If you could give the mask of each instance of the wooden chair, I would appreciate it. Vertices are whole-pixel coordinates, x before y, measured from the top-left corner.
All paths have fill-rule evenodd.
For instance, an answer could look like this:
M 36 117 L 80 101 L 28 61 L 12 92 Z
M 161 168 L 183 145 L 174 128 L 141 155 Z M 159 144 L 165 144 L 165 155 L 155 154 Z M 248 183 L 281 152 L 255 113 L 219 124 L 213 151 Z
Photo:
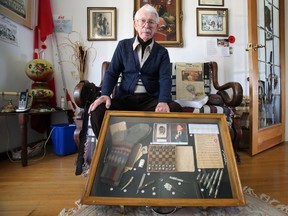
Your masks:
M 242 131 L 240 123 L 240 117 L 237 113 L 235 108 L 241 104 L 243 97 L 243 90 L 241 84 L 237 82 L 228 82 L 223 85 L 219 85 L 218 80 L 218 66 L 216 62 L 208 62 L 204 63 L 207 69 L 210 70 L 211 78 L 213 86 L 218 92 L 215 94 L 209 94 L 209 99 L 206 105 L 199 109 L 191 107 L 183 107 L 183 112 L 211 113 L 223 113 L 226 115 L 228 124 L 230 128 L 232 141 L 235 152 L 236 158 L 239 163 L 240 159 L 238 153 L 237 155 L 237 151 L 241 138 L 242 140 Z M 101 95 L 101 90 L 102 80 L 99 86 L 98 86 L 86 80 L 84 81 L 80 81 L 76 86 L 74 90 L 74 99 L 77 106 L 81 108 L 81 111 L 75 120 L 76 124 L 76 129 L 74 135 L 75 142 L 77 143 L 79 150 L 78 158 L 79 168 L 75 168 L 79 170 L 82 165 L 83 161 L 84 148 L 83 146 L 86 141 L 87 130 L 88 122 L 88 109 L 90 105 L 95 99 Z M 106 61 L 102 63 L 102 68 L 101 75 L 103 79 L 105 73 L 110 63 Z M 233 93 L 228 95 L 228 91 Z

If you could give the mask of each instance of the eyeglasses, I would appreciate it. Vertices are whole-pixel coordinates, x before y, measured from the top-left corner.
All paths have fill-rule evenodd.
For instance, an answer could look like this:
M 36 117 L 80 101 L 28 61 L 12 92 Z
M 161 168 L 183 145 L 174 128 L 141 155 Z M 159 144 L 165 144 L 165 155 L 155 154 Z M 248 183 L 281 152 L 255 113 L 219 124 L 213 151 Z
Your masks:
M 140 19 L 136 20 L 138 24 L 138 25 L 143 26 L 147 23 L 149 24 L 147 25 L 152 25 L 150 26 L 155 25 L 156 25 L 156 21 L 152 20 L 151 20 Z

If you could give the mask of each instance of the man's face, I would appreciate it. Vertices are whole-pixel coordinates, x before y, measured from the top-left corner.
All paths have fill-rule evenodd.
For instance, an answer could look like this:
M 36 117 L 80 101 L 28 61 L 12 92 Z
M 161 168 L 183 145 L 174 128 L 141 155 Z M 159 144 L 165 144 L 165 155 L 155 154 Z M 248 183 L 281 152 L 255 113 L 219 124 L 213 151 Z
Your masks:
M 180 125 L 177 125 L 177 131 L 182 131 L 183 129 L 184 128 Z
M 137 20 L 134 20 L 134 27 L 137 32 L 139 36 L 143 41 L 147 41 L 152 38 L 157 31 L 158 25 L 155 20 L 155 16 L 153 13 L 149 13 L 144 10 L 143 10 L 139 12 L 139 15 Z

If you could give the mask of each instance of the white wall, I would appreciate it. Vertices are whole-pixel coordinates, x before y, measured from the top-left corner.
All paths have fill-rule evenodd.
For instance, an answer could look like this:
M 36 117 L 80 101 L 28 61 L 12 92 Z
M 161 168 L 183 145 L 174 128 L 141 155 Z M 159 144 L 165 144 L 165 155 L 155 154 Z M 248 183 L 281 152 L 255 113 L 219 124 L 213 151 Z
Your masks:
M 110 60 L 118 41 L 122 39 L 134 36 L 133 22 L 134 0 L 107 0 L 103 1 L 87 0 L 83 1 L 71 0 L 51 0 L 52 11 L 53 15 L 62 15 L 73 18 L 73 30 L 81 33 L 86 46 L 95 48 L 97 52 L 97 56 L 95 61 L 90 63 L 88 70 L 88 79 L 96 84 L 100 84 L 101 65 L 104 60 Z M 184 47 L 180 48 L 174 47 L 168 49 L 170 56 L 172 62 L 182 61 L 189 62 L 217 61 L 219 66 L 219 84 L 229 81 L 237 81 L 242 84 L 245 96 L 249 93 L 247 78 L 249 73 L 248 66 L 248 55 L 245 50 L 248 42 L 247 27 L 247 1 L 225 1 L 225 8 L 229 8 L 229 35 L 235 36 L 236 40 L 235 44 L 230 44 L 233 48 L 233 54 L 229 57 L 207 56 L 206 52 L 207 48 L 206 45 L 207 41 L 214 38 L 196 36 L 196 9 L 198 7 L 198 1 L 182 0 L 183 22 L 182 21 Z M 29 87 L 31 82 L 24 74 L 25 63 L 32 59 L 33 45 L 33 32 L 26 28 L 17 24 L 20 34 L 21 39 L 18 46 L 11 45 L 0 41 L 0 67 L 1 71 L 0 76 L 0 91 L 20 91 Z M 117 7 L 117 41 L 99 41 L 89 42 L 86 40 L 87 36 L 87 7 Z M 55 67 L 55 71 L 57 92 L 57 102 L 60 102 L 60 96 L 63 95 L 63 82 L 61 76 L 61 68 L 55 59 L 57 55 L 56 51 L 51 48 L 52 44 L 48 41 L 48 48 L 45 55 L 46 59 L 54 63 Z M 63 71 L 67 85 L 67 88 L 72 96 L 74 88 L 80 79 L 70 74 L 76 70 L 71 63 L 62 63 Z M 58 34 L 56 36 L 59 45 L 66 41 L 67 34 Z M 4 120 L 0 116 L 0 134 L 6 134 L 2 127 Z M 60 47 L 61 53 L 65 54 L 62 59 L 67 57 L 67 51 Z M 17 77 L 17 85 L 10 84 L 15 83 Z M 14 144 L 18 141 L 14 140 Z M 286 134 L 286 141 L 288 139 Z
M 218 62 L 219 68 L 220 84 L 226 81 L 236 80 L 240 81 L 243 86 L 246 95 L 248 91 L 248 86 L 246 80 L 248 72 L 247 54 L 245 50 L 247 42 L 247 29 L 245 28 L 247 21 L 247 4 L 242 1 L 225 1 L 225 5 L 229 10 L 229 22 L 230 35 L 236 36 L 236 42 L 232 44 L 234 53 L 231 57 L 210 57 L 206 55 L 206 44 L 210 37 L 196 37 L 196 7 L 198 7 L 198 1 L 182 0 L 183 18 L 183 34 L 184 48 L 168 48 L 170 56 L 172 62 L 182 61 L 189 62 L 209 61 L 214 60 Z M 117 39 L 119 40 L 135 36 L 134 35 L 133 22 L 134 0 L 117 1 L 113 0 L 99 1 L 90 0 L 78 2 L 78 1 L 65 0 L 59 1 L 55 0 L 51 0 L 53 15 L 63 15 L 67 17 L 73 16 L 73 30 L 81 33 L 84 38 L 87 38 L 87 7 L 117 7 Z M 95 62 L 91 63 L 88 73 L 88 79 L 98 84 L 100 81 L 100 73 L 101 63 L 105 60 L 110 60 L 118 41 L 95 41 L 92 46 L 97 50 L 97 57 Z M 66 77 L 72 76 L 69 74 L 76 69 L 65 64 L 64 69 Z M 64 41 L 65 34 L 57 34 L 57 38 L 59 42 Z M 86 42 L 87 47 L 91 46 L 92 42 Z M 243 23 L 243 28 L 239 28 L 239 23 Z M 78 80 L 74 80 L 75 85 Z
M 18 45 L 14 45 L 4 42 L 0 40 L 0 92 L 4 91 L 15 92 L 19 92 L 25 90 L 31 86 L 31 82 L 25 74 L 25 67 L 26 63 L 32 59 L 33 38 L 33 34 L 31 30 L 15 23 L 16 27 L 17 25 L 19 40 Z M 0 117 L 0 152 L 19 146 L 20 141 L 19 134 L 19 127 L 17 124 L 17 117 Z M 8 102 L 6 100 L 11 98 L 5 97 L 3 102 L 3 98 L 1 95 L 0 103 L 0 107 L 1 107 Z M 16 97 L 12 97 L 14 103 L 16 106 L 17 99 Z

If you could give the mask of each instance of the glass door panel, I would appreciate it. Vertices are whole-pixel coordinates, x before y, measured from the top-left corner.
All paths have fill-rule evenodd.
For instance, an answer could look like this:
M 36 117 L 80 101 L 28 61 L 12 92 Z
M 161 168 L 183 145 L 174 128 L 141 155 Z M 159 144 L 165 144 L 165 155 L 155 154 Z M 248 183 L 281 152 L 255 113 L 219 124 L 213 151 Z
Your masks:
M 280 143 L 284 141 L 285 109 L 285 95 L 282 93 L 285 88 L 284 84 L 285 76 L 285 45 L 284 10 L 284 0 L 248 0 L 248 24 L 249 34 L 248 32 L 249 42 L 248 46 L 250 70 L 249 77 L 250 115 L 250 154 L 254 155 Z
M 264 49 L 258 49 L 259 78 L 259 87 L 258 91 L 259 99 L 259 120 L 258 127 L 260 128 L 267 127 L 280 122 L 279 116 L 280 112 L 280 99 L 279 101 L 280 93 L 280 81 L 280 77 L 279 70 L 276 69 L 279 65 L 280 54 L 279 51 L 279 11 L 278 2 L 275 1 L 276 5 L 274 5 L 274 1 L 262 0 L 258 0 L 258 27 L 257 25 L 258 33 L 258 43 L 264 46 Z

